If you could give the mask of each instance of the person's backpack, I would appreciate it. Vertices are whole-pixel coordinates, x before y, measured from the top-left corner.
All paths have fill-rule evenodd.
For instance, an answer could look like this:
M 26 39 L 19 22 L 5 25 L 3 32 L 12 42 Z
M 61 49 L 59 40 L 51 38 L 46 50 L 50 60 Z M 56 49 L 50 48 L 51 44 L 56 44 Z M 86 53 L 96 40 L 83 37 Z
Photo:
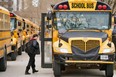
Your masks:
M 35 47 L 34 45 L 33 47 L 33 44 L 34 40 L 30 40 L 26 45 L 25 48 L 25 52 L 28 53 L 36 54 L 40 54 L 39 45 L 37 42 Z
M 31 49 L 32 47 L 32 43 L 33 43 L 30 39 L 30 41 L 26 43 L 25 48 L 25 52 L 28 53 L 32 53 Z

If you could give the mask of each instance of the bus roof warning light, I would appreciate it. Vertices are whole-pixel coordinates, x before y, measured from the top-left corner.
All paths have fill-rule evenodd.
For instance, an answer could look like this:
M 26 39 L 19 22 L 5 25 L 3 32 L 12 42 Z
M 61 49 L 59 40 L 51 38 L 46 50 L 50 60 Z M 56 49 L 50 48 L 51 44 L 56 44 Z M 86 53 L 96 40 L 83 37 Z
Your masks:
M 103 6 L 102 5 L 98 5 L 98 9 L 101 10 L 103 9 Z
M 59 9 L 63 9 L 63 5 L 59 5 L 58 7 Z

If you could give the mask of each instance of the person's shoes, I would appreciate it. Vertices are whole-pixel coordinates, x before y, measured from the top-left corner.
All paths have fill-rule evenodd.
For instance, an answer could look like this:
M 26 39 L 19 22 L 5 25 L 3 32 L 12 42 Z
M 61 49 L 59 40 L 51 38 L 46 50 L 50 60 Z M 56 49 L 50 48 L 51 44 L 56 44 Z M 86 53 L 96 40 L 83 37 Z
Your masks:
M 25 71 L 25 75 L 30 75 L 32 73 L 26 72 Z
M 33 70 L 33 73 L 38 72 L 38 70 Z

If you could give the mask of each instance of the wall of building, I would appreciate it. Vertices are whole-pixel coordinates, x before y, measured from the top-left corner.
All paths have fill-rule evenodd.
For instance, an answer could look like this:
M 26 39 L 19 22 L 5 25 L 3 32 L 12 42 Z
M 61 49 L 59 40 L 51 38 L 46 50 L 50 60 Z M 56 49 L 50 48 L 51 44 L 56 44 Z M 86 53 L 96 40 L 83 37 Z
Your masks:
M 51 8 L 51 4 L 55 4 L 62 1 L 66 1 L 64 0 L 37 0 L 39 1 L 35 0 L 12 0 L 13 2 L 13 7 L 12 7 L 14 12 L 23 17 L 29 19 L 34 22 L 38 24 L 42 23 L 41 22 L 41 13 L 45 13 Z M 101 0 L 107 2 L 112 8 L 113 10 L 113 14 L 116 14 L 116 7 L 115 3 L 116 5 L 116 0 Z M 34 1 L 36 5 L 37 3 L 38 1 L 38 5 L 36 6 L 34 5 Z M 9 0 L 3 0 L 5 1 L 11 1 Z M 8 7 L 7 4 L 6 7 Z M 1 2 L 2 0 L 0 0 Z
M 21 16 L 25 18 L 27 18 L 36 23 L 39 24 L 41 23 L 41 13 L 46 13 L 48 10 L 49 9 L 51 8 L 51 4 L 55 4 L 64 0 L 38 0 L 38 4 L 38 6 L 37 7 L 33 5 L 33 1 L 33 0 L 27 0 L 23 0 L 22 2 L 23 6 L 22 4 L 23 8 L 18 11 L 16 11 L 14 12 Z M 37 1 L 37 0 L 34 0 L 35 1 Z M 20 4 L 20 6 L 21 6 L 21 5 Z
M 0 6 L 4 7 L 10 11 L 12 11 L 13 10 L 13 6 L 11 5 L 13 5 L 13 1 L 11 0 L 0 0 Z

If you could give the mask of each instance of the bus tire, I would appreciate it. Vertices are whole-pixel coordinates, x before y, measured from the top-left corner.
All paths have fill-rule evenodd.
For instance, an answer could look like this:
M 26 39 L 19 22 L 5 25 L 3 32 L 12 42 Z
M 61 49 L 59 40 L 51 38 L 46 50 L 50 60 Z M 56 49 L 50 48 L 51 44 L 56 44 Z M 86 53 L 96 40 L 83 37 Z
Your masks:
M 113 77 L 113 70 L 114 72 L 113 68 L 113 64 L 107 64 L 106 67 L 105 71 L 106 77 Z
M 15 61 L 17 56 L 15 51 L 11 53 L 11 60 L 14 61 Z
M 21 46 L 18 50 L 18 55 L 22 55 L 22 48 Z
M 7 65 L 7 52 L 5 47 L 4 52 L 4 57 L 0 59 L 0 71 L 6 71 Z
M 54 61 L 53 62 L 53 66 L 54 76 L 56 77 L 60 77 L 61 75 L 61 65 L 58 63 Z

